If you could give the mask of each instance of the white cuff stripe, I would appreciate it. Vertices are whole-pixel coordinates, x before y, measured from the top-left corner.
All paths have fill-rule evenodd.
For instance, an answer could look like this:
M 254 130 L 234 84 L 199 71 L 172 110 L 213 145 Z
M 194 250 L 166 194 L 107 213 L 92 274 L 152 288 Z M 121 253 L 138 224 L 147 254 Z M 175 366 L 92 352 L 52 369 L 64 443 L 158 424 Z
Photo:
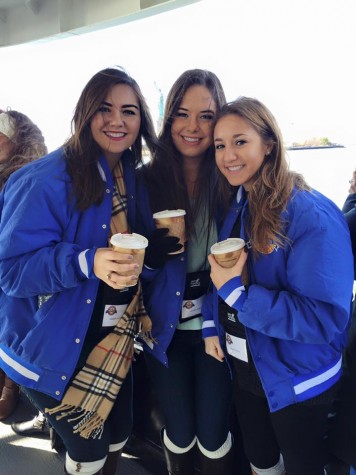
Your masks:
M 214 321 L 210 320 L 211 321 L 207 321 L 203 322 L 202 328 L 204 329 L 207 328 L 211 328 L 215 327 Z
M 28 369 L 7 355 L 4 351 L 0 349 L 0 356 L 3 361 L 9 366 L 25 377 L 32 380 L 37 381 L 39 380 L 39 375 Z
M 244 289 L 244 286 L 240 286 L 240 287 L 231 292 L 225 300 L 226 304 L 227 303 L 231 308 L 236 301 L 237 301 L 241 294 Z
M 128 437 L 127 439 L 119 443 L 114 444 L 110 444 L 109 447 L 109 452 L 117 452 L 123 448 L 126 444 L 128 440 Z
M 315 377 L 294 386 L 294 390 L 296 395 L 300 394 L 320 384 L 321 384 L 330 379 L 334 376 L 340 371 L 342 363 L 342 356 L 337 364 L 328 370 L 321 374 Z
M 81 252 L 78 257 L 79 265 L 81 270 L 86 277 L 89 278 L 89 273 L 88 264 L 86 258 L 86 253 L 88 252 L 88 248 L 87 250 Z

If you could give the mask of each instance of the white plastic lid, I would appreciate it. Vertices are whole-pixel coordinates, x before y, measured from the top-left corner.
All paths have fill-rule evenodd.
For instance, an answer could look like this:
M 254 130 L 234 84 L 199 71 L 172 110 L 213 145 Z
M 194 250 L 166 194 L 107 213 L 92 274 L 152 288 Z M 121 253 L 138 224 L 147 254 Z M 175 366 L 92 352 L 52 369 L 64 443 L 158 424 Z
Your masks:
M 112 236 L 110 240 L 111 244 L 116 247 L 120 247 L 126 249 L 145 249 L 148 245 L 148 241 L 145 237 L 141 235 L 136 233 L 128 234 L 117 233 Z
M 239 238 L 228 238 L 228 239 L 216 243 L 212 246 L 211 247 L 211 253 L 214 254 L 221 254 L 238 250 L 244 247 L 245 246 L 245 242 L 243 239 Z
M 186 211 L 182 209 L 178 209 L 174 210 L 166 210 L 158 212 L 153 214 L 153 218 L 155 219 L 170 218 L 176 217 L 183 216 L 186 214 Z

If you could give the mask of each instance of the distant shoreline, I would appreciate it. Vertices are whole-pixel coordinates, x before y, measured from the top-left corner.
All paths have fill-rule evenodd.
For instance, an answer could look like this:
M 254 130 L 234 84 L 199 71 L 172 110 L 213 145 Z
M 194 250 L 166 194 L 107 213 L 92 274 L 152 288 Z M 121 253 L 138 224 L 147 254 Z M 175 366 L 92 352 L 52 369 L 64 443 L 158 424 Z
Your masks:
M 336 144 L 333 144 L 329 145 L 311 146 L 287 146 L 286 149 L 289 150 L 301 150 L 320 149 L 341 148 L 345 148 L 345 146 L 344 145 Z

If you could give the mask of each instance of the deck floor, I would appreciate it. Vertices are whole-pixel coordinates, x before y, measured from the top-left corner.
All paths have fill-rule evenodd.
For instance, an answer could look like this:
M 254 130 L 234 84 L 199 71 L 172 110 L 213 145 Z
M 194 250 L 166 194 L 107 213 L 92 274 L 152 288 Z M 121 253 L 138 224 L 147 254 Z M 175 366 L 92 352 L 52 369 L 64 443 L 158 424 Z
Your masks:
M 0 475 L 58 475 L 63 474 L 64 459 L 65 455 L 64 450 L 59 452 L 52 449 L 48 437 L 22 437 L 11 430 L 11 423 L 18 421 L 29 420 L 36 414 L 35 410 L 30 404 L 25 397 L 21 396 L 20 401 L 13 415 L 7 419 L 0 422 Z M 123 458 L 120 468 L 117 473 L 128 475 L 166 475 L 164 460 L 159 451 L 147 444 L 139 444 L 130 442 L 124 451 Z

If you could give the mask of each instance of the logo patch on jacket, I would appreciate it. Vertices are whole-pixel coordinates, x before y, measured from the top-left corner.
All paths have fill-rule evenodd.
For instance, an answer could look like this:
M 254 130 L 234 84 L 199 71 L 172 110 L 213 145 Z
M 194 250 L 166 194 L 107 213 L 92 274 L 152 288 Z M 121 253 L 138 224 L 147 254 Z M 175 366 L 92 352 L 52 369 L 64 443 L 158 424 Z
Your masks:
M 234 313 L 232 313 L 228 312 L 227 315 L 227 319 L 232 322 L 235 323 L 236 323 L 236 317 Z
M 200 282 L 200 278 L 198 278 L 194 280 L 191 280 L 190 285 L 191 288 L 198 287 L 200 287 L 201 283 Z
M 280 246 L 272 241 L 268 244 L 266 246 L 264 250 L 265 251 L 261 251 L 262 254 L 270 254 L 274 251 L 277 252 L 280 247 Z M 252 249 L 253 247 L 253 246 L 250 240 L 246 243 L 247 250 L 248 249 Z

